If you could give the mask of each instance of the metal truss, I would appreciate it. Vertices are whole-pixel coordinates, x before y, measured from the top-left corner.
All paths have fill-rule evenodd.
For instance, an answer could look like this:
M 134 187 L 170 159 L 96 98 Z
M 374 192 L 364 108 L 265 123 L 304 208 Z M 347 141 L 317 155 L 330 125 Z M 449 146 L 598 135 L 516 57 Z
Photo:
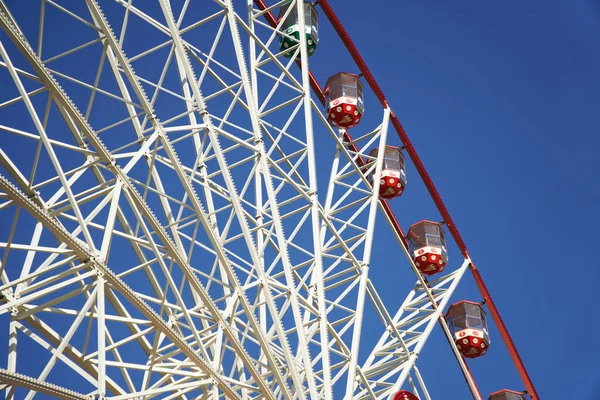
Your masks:
M 382 124 L 372 132 L 368 133 L 353 141 L 357 151 L 349 150 L 343 129 L 339 133 L 325 205 L 325 220 L 334 227 L 330 231 L 324 223 L 322 227 L 323 253 L 324 259 L 328 260 L 323 279 L 327 301 L 327 315 L 333 329 L 330 356 L 334 357 L 334 374 L 331 385 L 345 377 L 346 397 L 352 394 L 355 380 L 362 322 L 368 283 L 370 261 L 375 224 L 375 214 L 378 206 L 379 180 L 375 178 L 373 187 L 368 179 L 371 174 L 377 175 L 381 173 L 383 162 L 383 152 L 375 159 L 366 155 L 372 147 L 385 147 L 389 118 L 389 110 L 385 109 Z M 369 161 L 360 167 L 356 160 L 365 158 Z M 325 385 L 324 390 L 330 390 L 331 386 Z
M 70 390 L 62 387 L 37 380 L 30 377 L 10 372 L 0 368 L 0 382 L 5 386 L 6 390 L 10 392 L 15 387 L 21 387 L 30 389 L 43 394 L 58 398 L 73 400 L 89 400 L 90 397 Z
M 68 399 L 222 399 L 386 399 L 405 386 L 431 399 L 415 362 L 436 322 L 450 338 L 441 313 L 471 261 L 441 278 L 427 282 L 411 262 L 402 236 L 397 240 L 418 280 L 397 312 L 388 310 L 369 275 L 377 210 L 390 207 L 378 198 L 380 180 L 368 178 L 381 172 L 383 152 L 376 159 L 367 155 L 372 148 L 385 146 L 392 112 L 388 107 L 371 111 L 382 119 L 378 127 L 358 127 L 356 139 L 329 125 L 310 88 L 316 88 L 304 39 L 282 52 L 276 47 L 282 24 L 271 15 L 285 0 L 255 9 L 252 1 L 86 0 L 77 2 L 40 0 L 39 21 L 34 21 L 23 6 L 0 0 L 0 173 L 0 329 L 6 330 L 7 367 L 0 370 L 0 384 L 7 397 L 32 399 L 37 393 Z M 365 312 L 379 316 L 381 338 L 374 349 L 361 347 Z M 331 143 L 331 160 L 319 160 L 322 136 Z M 303 1 L 295 0 L 301 32 L 305 32 Z M 318 170 L 326 166 L 331 172 L 327 181 L 320 180 Z M 451 345 L 462 369 L 467 369 L 455 346 Z M 359 355 L 370 354 L 364 363 Z
M 470 260 L 465 260 L 459 269 L 447 275 L 429 282 L 425 286 L 419 281 L 406 298 L 367 360 L 361 367 L 361 373 L 366 379 L 368 383 L 357 389 L 356 398 L 378 398 L 385 399 L 392 398 L 394 393 L 403 386 L 407 378 L 415 394 L 422 392 L 422 398 L 430 399 L 426 386 L 416 365 L 416 361 L 436 323 L 443 318 L 442 313 L 456 287 L 469 265 Z M 415 374 L 416 380 L 409 377 L 411 372 Z M 431 302 L 429 296 L 433 296 L 435 302 Z M 444 325 L 446 332 L 448 327 Z

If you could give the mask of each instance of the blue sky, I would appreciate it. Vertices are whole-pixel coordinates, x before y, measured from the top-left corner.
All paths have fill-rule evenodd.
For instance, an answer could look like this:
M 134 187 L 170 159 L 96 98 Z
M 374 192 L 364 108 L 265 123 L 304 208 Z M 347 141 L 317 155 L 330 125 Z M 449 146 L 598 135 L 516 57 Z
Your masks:
M 377 7 L 363 7 L 364 2 L 345 2 L 345 7 L 331 2 L 381 85 L 430 172 L 485 279 L 542 398 L 597 399 L 600 395 L 600 371 L 592 337 L 599 327 L 595 312 L 595 283 L 600 275 L 595 255 L 599 192 L 596 175 L 600 165 L 597 155 L 599 122 L 600 8 L 597 1 L 566 1 L 447 2 L 430 0 L 385 2 L 385 11 Z M 488 356 L 469 363 L 484 394 L 503 387 L 522 388 L 496 333 Z M 432 360 L 445 353 L 443 338 L 434 335 L 423 357 Z M 478 298 L 472 279 L 468 276 L 455 297 Z M 453 378 L 440 371 L 437 395 L 454 386 Z M 403 206 L 394 203 L 394 210 L 402 215 Z M 409 184 L 417 182 L 414 172 L 409 178 Z
M 600 5 L 590 0 L 509 2 L 493 3 L 470 0 L 449 3 L 438 0 L 377 2 L 386 8 L 365 6 L 366 1 L 330 1 L 364 57 L 408 133 L 444 199 L 501 312 L 542 399 L 600 399 L 600 372 L 592 335 L 600 328 L 594 314 L 595 284 L 599 277 L 596 237 L 600 194 L 594 173 L 599 170 L 597 133 L 599 129 L 600 81 L 597 77 L 600 66 Z M 415 281 L 383 219 L 379 217 L 371 273 L 390 309 L 398 306 Z M 418 362 L 433 398 L 466 399 L 470 396 L 441 333 L 437 327 Z M 490 392 L 506 387 L 518 390 L 524 389 L 498 335 L 492 325 L 492 347 L 485 357 L 468 362 L 485 399 Z M 358 72 L 321 12 L 320 45 L 309 64 L 321 84 L 338 71 Z M 413 167 L 409 165 L 407 191 L 391 204 L 404 229 L 422 219 L 440 219 Z M 360 128 L 369 129 L 378 124 L 382 115 L 372 94 L 366 93 L 366 113 Z M 468 274 L 453 299 L 481 300 L 472 279 Z M 327 182 L 331 158 L 318 157 L 320 183 Z M 361 357 L 378 338 L 365 324 Z M 451 267 L 456 268 L 461 262 L 456 246 L 450 245 Z M 322 141 L 317 151 L 332 152 Z M 391 133 L 389 143 L 399 145 L 397 137 Z M 30 19 L 34 29 L 37 17 Z

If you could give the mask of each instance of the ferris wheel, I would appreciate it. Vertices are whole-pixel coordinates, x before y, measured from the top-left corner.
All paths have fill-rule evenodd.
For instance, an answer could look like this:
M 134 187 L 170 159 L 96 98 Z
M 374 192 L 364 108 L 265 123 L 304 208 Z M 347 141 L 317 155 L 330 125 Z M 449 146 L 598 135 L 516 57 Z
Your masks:
M 489 398 L 480 393 L 465 360 L 484 356 L 491 344 L 487 323 L 495 323 L 522 379 L 524 388 L 491 393 L 490 400 L 522 400 L 539 398 L 493 302 L 441 198 L 396 115 L 328 1 L 155 0 L 42 0 L 38 2 L 0 0 L 0 334 L 0 387 L 8 400 L 53 397 L 69 399 L 432 399 L 426 383 L 433 379 L 420 371 L 418 359 L 434 329 L 443 332 L 474 399 Z M 392 210 L 411 187 L 409 180 L 422 180 L 440 215 L 410 215 L 413 222 L 405 234 Z M 319 37 L 319 23 L 332 26 L 353 61 L 324 77 L 311 73 L 311 63 L 331 50 L 331 38 Z M 401 258 L 386 266 L 374 252 L 383 223 L 390 226 Z M 450 299 L 468 270 L 472 272 L 483 297 L 458 301 Z M 395 273 L 411 279 L 410 287 L 392 303 L 379 291 Z M 408 177 L 409 164 L 417 174 Z

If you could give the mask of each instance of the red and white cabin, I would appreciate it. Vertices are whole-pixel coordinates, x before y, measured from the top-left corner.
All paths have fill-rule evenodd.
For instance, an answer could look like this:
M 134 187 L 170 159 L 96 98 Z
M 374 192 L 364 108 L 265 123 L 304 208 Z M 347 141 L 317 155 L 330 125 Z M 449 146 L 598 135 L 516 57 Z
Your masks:
M 394 395 L 393 400 L 420 400 L 415 395 L 409 392 L 404 390 L 400 390 Z
M 463 300 L 450 306 L 446 315 L 446 319 L 453 336 L 458 349 L 465 358 L 476 358 L 485 354 L 490 346 L 490 342 L 485 312 L 479 303 Z
M 365 109 L 363 99 L 363 87 L 358 75 L 344 72 L 341 72 L 330 77 L 327 81 L 325 89 L 325 101 L 327 118 L 332 125 L 342 128 L 347 129 L 351 128 L 359 124 Z
M 424 220 L 410 226 L 407 237 L 409 251 L 417 268 L 425 275 L 432 275 L 441 272 L 447 266 L 448 258 L 444 231 L 440 223 Z
M 379 196 L 383 199 L 389 200 L 401 196 L 406 186 L 407 182 L 406 178 L 405 159 L 400 148 L 392 146 L 385 146 L 383 162 L 380 178 Z M 369 156 L 375 158 L 378 156 L 379 148 L 376 148 L 370 151 Z M 373 184 L 373 177 L 375 169 L 374 168 L 370 176 L 371 184 Z
M 525 400 L 525 398 L 522 392 L 519 392 L 507 389 L 504 389 L 493 393 L 489 396 L 488 400 Z

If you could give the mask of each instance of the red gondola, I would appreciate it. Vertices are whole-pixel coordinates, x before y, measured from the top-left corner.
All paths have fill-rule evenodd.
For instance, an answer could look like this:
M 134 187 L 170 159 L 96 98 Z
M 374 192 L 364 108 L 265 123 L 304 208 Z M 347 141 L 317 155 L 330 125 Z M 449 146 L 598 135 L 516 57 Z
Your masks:
M 325 90 L 325 96 L 326 114 L 328 119 L 332 125 L 347 129 L 351 128 L 358 125 L 364 112 L 363 93 L 363 87 L 358 75 L 344 72 L 341 72 L 327 79 Z
M 432 275 L 441 272 L 447 264 L 448 260 L 448 256 L 446 247 L 445 234 L 443 229 L 441 223 L 424 220 L 412 225 L 409 229 L 407 236 L 409 251 L 417 268 L 425 275 Z
M 518 392 L 506 389 L 504 389 L 493 393 L 489 396 L 488 400 L 525 400 L 525 398 L 521 392 Z
M 409 392 L 404 390 L 400 390 L 394 395 L 393 400 L 419 400 L 415 395 Z
M 488 350 L 490 343 L 486 319 L 486 314 L 482 307 L 479 303 L 464 300 L 451 305 L 446 315 L 446 319 L 454 337 L 457 348 L 466 358 L 475 358 L 484 355 Z
M 380 178 L 380 183 L 379 196 L 382 198 L 387 200 L 399 197 L 403 192 L 407 182 L 406 177 L 405 160 L 400 148 L 392 146 L 385 146 L 385 150 L 383 163 Z M 379 148 L 374 148 L 369 154 L 369 156 L 375 158 L 378 156 Z M 372 183 L 373 181 L 373 172 L 370 177 Z

